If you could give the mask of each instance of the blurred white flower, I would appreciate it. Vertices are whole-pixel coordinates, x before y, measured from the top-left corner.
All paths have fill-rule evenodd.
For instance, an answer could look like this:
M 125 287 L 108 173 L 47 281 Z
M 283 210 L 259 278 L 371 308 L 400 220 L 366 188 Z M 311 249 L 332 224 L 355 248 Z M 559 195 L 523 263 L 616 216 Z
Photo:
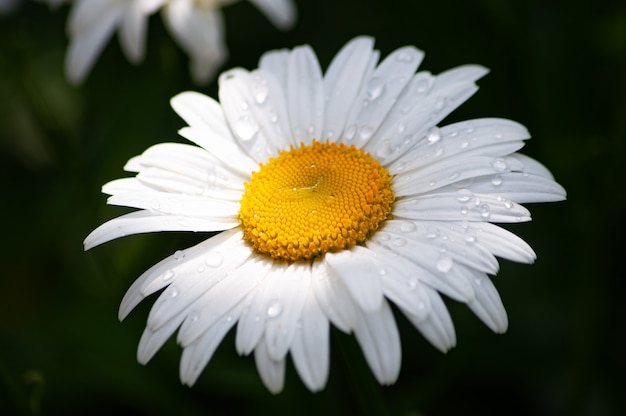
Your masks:
M 138 348 L 138 359 L 145 364 L 176 330 L 183 352 L 180 367 L 181 381 L 193 385 L 228 331 L 236 325 L 236 350 L 241 354 L 253 354 L 262 380 L 273 393 L 283 388 L 287 354 L 309 390 L 323 389 L 329 373 L 329 324 L 355 336 L 373 373 L 381 384 L 394 383 L 400 370 L 402 348 L 390 302 L 437 348 L 445 352 L 456 344 L 455 329 L 441 295 L 464 303 L 494 332 L 505 332 L 508 317 L 490 276 L 498 273 L 498 257 L 531 264 L 536 255 L 524 240 L 492 223 L 517 223 L 531 220 L 530 212 L 519 203 L 564 200 L 565 191 L 542 164 L 517 152 L 530 136 L 523 126 L 510 120 L 486 118 L 455 123 L 439 128 L 437 124 L 479 89 L 474 82 L 489 72 L 484 67 L 469 64 L 435 75 L 427 71 L 416 72 L 425 54 L 412 46 L 402 47 L 380 62 L 371 38 L 361 37 L 349 42 L 334 58 L 324 76 L 313 50 L 307 46 L 266 53 L 255 71 L 234 69 L 219 76 L 219 103 L 199 93 L 185 92 L 171 99 L 173 108 L 189 124 L 179 133 L 197 145 L 162 142 L 129 161 L 125 169 L 138 175 L 109 182 L 102 190 L 110 196 L 108 203 L 140 209 L 102 224 L 85 239 L 86 249 L 129 234 L 163 231 L 222 232 L 189 249 L 179 251 L 150 268 L 129 288 L 118 313 L 122 320 L 145 298 L 159 291 Z
M 119 35 L 121 46 L 129 61 L 136 64 L 142 61 L 144 57 L 147 28 L 150 16 L 160 10 L 171 34 L 190 57 L 191 74 L 195 82 L 200 84 L 209 82 L 226 59 L 227 53 L 224 37 L 224 26 L 221 8 L 240 0 L 76 0 L 71 11 L 67 28 L 70 42 L 65 64 L 68 79 L 73 83 L 78 84 L 82 82 L 92 68 L 98 56 L 116 30 Z M 287 29 L 294 24 L 296 17 L 296 10 L 292 0 L 249 0 L 254 4 L 280 29 Z M 57 6 L 64 0 L 45 0 L 52 6 Z

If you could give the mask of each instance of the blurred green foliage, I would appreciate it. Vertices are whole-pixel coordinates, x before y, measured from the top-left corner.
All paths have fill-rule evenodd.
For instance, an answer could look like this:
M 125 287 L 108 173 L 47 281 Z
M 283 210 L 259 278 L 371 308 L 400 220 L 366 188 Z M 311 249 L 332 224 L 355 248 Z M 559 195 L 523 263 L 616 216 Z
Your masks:
M 626 3 L 618 1 L 428 1 L 298 1 L 300 20 L 287 34 L 276 30 L 252 5 L 244 2 L 225 9 L 230 62 L 226 65 L 253 68 L 264 50 L 310 43 L 325 67 L 344 42 L 361 33 L 375 36 L 383 56 L 404 44 L 414 44 L 427 52 L 423 67 L 435 73 L 464 63 L 481 63 L 493 71 L 480 82 L 481 91 L 446 121 L 497 115 L 524 123 L 534 135 L 523 151 L 547 165 L 568 191 L 568 202 L 530 206 L 534 222 L 510 227 L 534 246 L 539 260 L 532 266 L 504 263 L 495 281 L 510 316 L 510 329 L 506 335 L 493 335 L 464 306 L 448 302 L 457 330 L 458 346 L 445 355 L 434 350 L 398 313 L 404 356 L 399 382 L 389 387 L 377 386 L 354 339 L 333 329 L 330 381 L 323 393 L 309 394 L 289 365 L 284 393 L 272 397 L 260 383 L 252 357 L 237 357 L 230 333 L 194 388 L 183 387 L 178 380 L 180 349 L 172 339 L 146 367 L 135 362 L 135 351 L 151 301 L 144 302 L 123 324 L 116 320 L 117 307 L 125 290 L 142 271 L 177 249 L 189 246 L 207 236 L 170 233 L 122 238 L 84 254 L 81 241 L 95 226 L 125 211 L 106 205 L 100 186 L 122 175 L 125 161 L 158 141 L 185 141 L 175 133 L 184 124 L 167 104 L 172 95 L 191 88 L 216 96 L 216 84 L 197 88 L 188 77 L 187 59 L 165 31 L 157 15 L 150 19 L 146 61 L 136 67 L 126 61 L 115 38 L 109 43 L 82 87 L 69 86 L 63 74 L 68 6 L 53 12 L 40 3 L 25 2 L 10 15 L 0 17 L 0 203 L 3 222 L 0 321 L 0 414 L 109 414 L 117 412 L 142 415 L 313 414 L 465 415 L 484 414 L 531 415 L 624 415 L 624 274 L 621 262 L 624 230 L 626 142 Z

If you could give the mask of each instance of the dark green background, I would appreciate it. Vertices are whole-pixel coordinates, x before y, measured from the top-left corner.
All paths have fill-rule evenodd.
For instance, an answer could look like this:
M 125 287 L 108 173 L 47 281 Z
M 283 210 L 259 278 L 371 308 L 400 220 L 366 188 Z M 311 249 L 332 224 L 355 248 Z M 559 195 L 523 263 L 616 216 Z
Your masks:
M 152 299 L 144 303 L 123 324 L 116 321 L 117 308 L 125 290 L 142 271 L 177 249 L 188 247 L 206 236 L 170 233 L 135 236 L 112 242 L 84 254 L 81 241 L 95 226 L 126 211 L 106 205 L 101 185 L 120 176 L 126 159 L 161 141 L 185 141 L 175 133 L 184 124 L 169 107 L 168 98 L 185 89 L 195 89 L 216 96 L 216 85 L 195 87 L 188 76 L 187 59 L 165 30 L 158 14 L 150 19 L 146 59 L 139 67 L 128 64 L 115 38 L 109 43 L 82 87 L 68 86 L 63 73 L 68 6 L 52 13 L 44 5 L 27 2 L 11 16 L 0 17 L 0 202 L 2 225 L 0 289 L 0 414 L 110 414 L 116 412 L 145 415 L 296 414 L 484 415 L 617 415 L 624 411 L 624 253 L 626 102 L 626 3 L 618 1 L 451 1 L 299 0 L 300 17 L 296 27 L 286 34 L 277 30 L 249 3 L 243 2 L 224 10 L 230 59 L 225 68 L 239 66 L 254 68 L 262 51 L 308 43 L 314 47 L 324 68 L 342 44 L 358 34 L 374 35 L 383 56 L 408 43 L 427 51 L 423 67 L 435 73 L 464 63 L 481 63 L 493 71 L 479 82 L 482 90 L 445 121 L 492 116 L 510 118 L 526 124 L 533 136 L 523 151 L 547 165 L 568 192 L 567 202 L 530 205 L 534 222 L 508 227 L 528 241 L 539 255 L 533 266 L 503 262 L 500 274 L 494 279 L 509 314 L 510 328 L 505 335 L 493 335 L 464 305 L 448 302 L 457 330 L 458 346 L 445 355 L 435 350 L 397 313 L 403 348 L 403 367 L 396 385 L 382 388 L 375 382 L 354 339 L 333 329 L 330 380 L 323 393 L 309 394 L 289 363 L 284 392 L 272 397 L 261 384 L 251 357 L 237 357 L 230 333 L 193 389 L 181 385 L 178 378 L 179 347 L 171 340 L 146 367 L 136 363 L 135 351 Z

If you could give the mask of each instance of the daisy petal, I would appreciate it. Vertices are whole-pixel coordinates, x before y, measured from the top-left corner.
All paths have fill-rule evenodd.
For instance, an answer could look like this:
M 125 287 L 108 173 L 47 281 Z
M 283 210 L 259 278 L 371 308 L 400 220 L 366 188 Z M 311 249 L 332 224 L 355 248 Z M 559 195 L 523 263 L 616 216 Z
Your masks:
M 410 45 L 396 50 L 384 60 L 364 83 L 354 104 L 347 123 L 349 126 L 355 124 L 357 128 L 355 142 L 359 147 L 366 145 L 365 150 L 371 150 L 367 144 L 375 134 L 396 102 L 398 97 L 408 83 L 424 56 L 423 52 Z M 380 138 L 377 134 L 372 145 L 377 143 Z M 346 133 L 346 139 L 351 140 L 351 134 Z
M 474 230 L 478 244 L 483 245 L 495 255 L 502 258 L 522 263 L 533 263 L 536 258 L 536 254 L 528 244 L 516 235 L 498 226 L 488 223 L 484 223 L 474 225 L 470 224 L 469 227 Z
M 364 311 L 369 312 L 380 309 L 383 299 L 383 293 L 380 278 L 380 273 L 382 266 L 380 262 L 376 260 L 376 254 L 364 247 L 356 246 L 350 250 L 346 250 L 336 253 L 328 253 L 325 257 L 325 261 L 329 267 L 332 276 L 335 276 L 342 281 L 350 294 L 355 301 Z
M 388 303 L 384 301 L 380 309 L 377 311 L 366 313 L 360 313 L 357 320 L 355 330 L 355 335 L 359 343 L 371 370 L 380 384 L 390 384 L 395 382 L 399 374 L 400 369 L 401 357 L 400 341 L 398 332 L 395 321 Z
M 262 11 L 275 26 L 283 30 L 287 30 L 293 26 L 297 17 L 297 13 L 295 5 L 291 0 L 251 0 L 249 1 Z
M 183 384 L 191 386 L 196 382 L 199 376 L 210 360 L 225 336 L 237 321 L 239 309 L 238 307 L 215 323 L 190 345 L 186 346 L 183 351 L 180 363 L 180 378 Z
M 296 47 L 289 56 L 286 78 L 287 86 L 287 100 L 294 144 L 304 143 L 309 145 L 314 138 L 321 139 L 323 125 L 324 105 L 324 89 L 321 70 L 317 58 L 309 46 Z
M 345 45 L 332 61 L 324 77 L 324 87 L 326 100 L 325 113 L 325 127 L 321 139 L 337 140 L 342 136 L 350 109 L 363 82 L 371 67 L 370 63 L 374 55 L 373 49 L 374 39 L 369 37 L 358 37 Z
M 330 276 L 324 262 L 318 261 L 313 264 L 312 289 L 321 308 L 330 321 L 339 329 L 347 333 L 351 332 L 355 325 L 356 319 L 356 306 L 353 299 L 343 283 L 335 276 Z
M 311 391 L 315 392 L 321 390 L 325 385 L 328 377 L 329 369 L 329 324 L 328 320 L 320 308 L 314 296 L 313 292 L 309 292 L 308 296 L 304 304 L 300 325 L 297 326 L 291 349 L 292 358 L 296 369 L 300 377 L 304 383 Z
M 475 298 L 467 304 L 470 309 L 493 331 L 497 333 L 505 333 L 508 326 L 508 320 L 506 312 L 496 289 L 490 278 L 481 273 L 477 273 L 470 279 L 474 286 Z
M 405 315 L 430 343 L 441 351 L 445 352 L 456 345 L 456 337 L 454 327 L 448 311 L 439 294 L 434 290 L 425 286 L 424 288 L 430 299 L 431 311 L 427 319 L 422 319 L 403 309 Z
M 220 231 L 232 228 L 238 226 L 239 222 L 236 216 L 231 217 L 213 218 L 201 218 L 163 215 L 143 210 L 123 215 L 108 221 L 98 227 L 87 236 L 84 242 L 85 251 L 104 243 L 122 237 L 134 234 L 168 231 L 190 231 L 199 232 Z
M 256 366 L 262 381 L 271 393 L 276 394 L 281 392 L 284 386 L 285 366 L 285 358 L 279 360 L 275 360 L 270 356 L 266 342 L 262 340 L 258 344 L 254 351 L 254 355 Z

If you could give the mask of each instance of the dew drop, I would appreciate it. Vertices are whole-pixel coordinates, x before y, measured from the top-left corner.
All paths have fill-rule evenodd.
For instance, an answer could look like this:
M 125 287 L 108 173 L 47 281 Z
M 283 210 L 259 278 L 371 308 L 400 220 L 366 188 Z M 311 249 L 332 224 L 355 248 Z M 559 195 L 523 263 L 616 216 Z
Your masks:
M 270 318 L 275 318 L 279 316 L 282 312 L 283 308 L 280 302 L 278 301 L 274 301 L 268 306 L 267 311 L 267 316 Z
M 266 82 L 260 82 L 256 84 L 255 85 L 253 91 L 255 102 L 260 105 L 266 102 L 267 98 L 269 94 L 269 89 Z
M 365 140 L 369 139 L 373 134 L 375 130 L 372 126 L 362 126 L 359 131 L 359 135 L 360 139 Z
M 173 276 L 174 278 L 175 273 L 174 271 L 170 269 L 163 273 L 162 278 L 162 279 L 164 282 L 172 280 Z
M 216 252 L 210 252 L 205 256 L 204 261 L 205 264 L 210 267 L 217 267 L 221 265 L 223 261 L 223 257 L 220 253 Z
M 187 319 L 188 319 L 190 323 L 194 323 L 198 321 L 200 316 L 198 312 L 198 311 L 195 310 L 190 312 Z
M 505 208 L 510 209 L 513 207 L 513 202 L 509 200 L 505 200 L 504 203 Z
M 255 137 L 259 130 L 259 127 L 254 120 L 247 116 L 244 116 L 235 122 L 234 130 L 237 135 L 241 140 L 245 141 L 249 141 Z
M 351 140 L 353 139 L 355 135 L 357 130 L 357 126 L 354 124 L 346 128 L 345 133 L 344 131 L 344 136 L 347 140 Z
M 170 298 L 174 298 L 178 296 L 179 294 L 179 289 L 173 286 L 170 286 L 170 292 L 169 294 Z
M 462 140 L 460 144 L 460 146 L 462 149 L 466 149 L 469 145 L 469 141 L 467 140 Z
M 248 103 L 245 101 L 244 100 L 241 104 L 241 109 L 243 110 L 247 110 L 249 107 Z
M 387 269 L 384 267 L 380 267 L 379 270 L 378 269 L 380 275 L 383 276 L 387 274 Z
M 174 253 L 173 258 L 176 261 L 178 261 L 184 258 L 185 257 L 185 253 L 181 250 L 178 250 Z
M 395 238 L 392 241 L 393 244 L 399 247 L 405 246 L 407 244 L 407 240 L 403 238 L 399 237 Z
M 400 135 L 401 134 L 405 131 L 406 127 L 405 124 L 401 123 L 398 123 L 397 127 L 397 131 Z
M 418 278 L 414 277 L 413 277 L 409 279 L 408 284 L 408 289 L 411 291 L 415 290 L 418 284 Z
M 437 270 L 438 270 L 443 273 L 450 271 L 453 265 L 453 261 L 451 257 L 447 256 L 442 256 L 437 260 L 436 265 Z
M 201 265 L 199 266 L 198 267 L 197 272 L 199 273 L 203 273 L 205 270 L 206 269 L 205 266 Z
M 507 165 L 506 161 L 502 158 L 496 158 L 492 163 L 493 168 L 496 170 L 501 172 L 506 170 L 507 169 Z
M 427 133 L 427 139 L 429 144 L 434 144 L 440 141 L 441 137 L 441 133 L 439 128 L 437 127 L 432 127 Z
M 466 206 L 462 206 L 460 211 L 462 215 L 466 215 L 468 212 L 468 207 Z
M 439 229 L 436 227 L 430 226 L 427 230 L 426 237 L 429 239 L 433 239 L 437 238 L 440 234 Z
M 479 209 L 480 217 L 486 220 L 489 219 L 491 215 L 491 211 L 489 205 L 487 204 L 482 204 Z
M 497 174 L 492 177 L 491 182 L 494 186 L 498 186 L 502 184 L 503 183 L 503 179 L 501 175 Z
M 462 202 L 460 203 L 465 203 L 469 201 L 473 198 L 473 193 L 469 190 L 465 188 L 462 188 L 457 191 L 456 197 L 457 201 Z
M 153 199 L 150 205 L 150 208 L 153 210 L 159 210 L 160 208 L 160 201 L 158 199 Z
M 370 101 L 374 101 L 383 94 L 385 87 L 385 82 L 383 78 L 375 76 L 371 78 L 368 83 L 366 89 L 367 96 Z
M 465 237 L 466 242 L 472 244 L 476 242 L 476 238 L 473 236 L 469 235 Z
M 416 225 L 412 222 L 406 221 L 407 222 L 403 222 L 400 226 L 400 229 L 401 231 L 406 233 L 413 232 L 416 230 Z
M 420 95 L 425 93 L 430 87 L 431 83 L 429 79 L 430 78 L 425 78 L 416 82 L 416 86 L 415 93 L 420 94 Z

